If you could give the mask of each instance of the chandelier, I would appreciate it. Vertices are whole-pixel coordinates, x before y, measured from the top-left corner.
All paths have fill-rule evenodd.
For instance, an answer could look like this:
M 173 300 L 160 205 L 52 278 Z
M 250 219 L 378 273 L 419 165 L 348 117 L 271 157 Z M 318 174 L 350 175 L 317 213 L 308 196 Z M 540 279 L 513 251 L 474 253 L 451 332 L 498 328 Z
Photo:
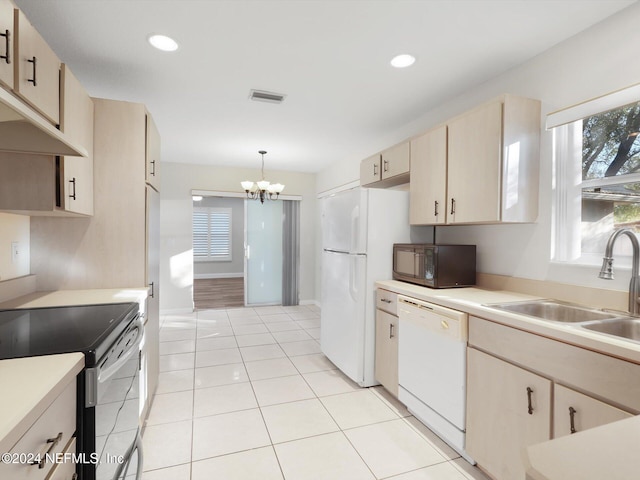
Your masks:
M 279 183 L 272 184 L 264 179 L 264 156 L 267 152 L 261 149 L 258 153 L 262 155 L 262 180 L 257 182 L 247 181 L 241 182 L 242 187 L 245 191 L 247 195 L 247 198 L 255 200 L 259 199 L 262 204 L 265 199 L 272 200 L 277 200 L 280 194 L 286 186 Z

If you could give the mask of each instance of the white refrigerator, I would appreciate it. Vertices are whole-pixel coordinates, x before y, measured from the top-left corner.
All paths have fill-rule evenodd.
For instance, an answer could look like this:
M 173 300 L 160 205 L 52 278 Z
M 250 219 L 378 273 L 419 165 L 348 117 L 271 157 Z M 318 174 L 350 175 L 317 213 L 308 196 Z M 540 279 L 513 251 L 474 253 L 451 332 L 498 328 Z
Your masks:
M 371 189 L 358 187 L 323 198 L 321 202 L 323 251 L 322 256 L 321 345 L 323 353 L 343 372 L 355 382 L 364 387 L 376 385 L 374 374 L 375 350 L 375 281 L 391 279 L 393 243 L 410 243 L 410 231 L 408 214 L 410 194 L 406 191 L 383 189 Z

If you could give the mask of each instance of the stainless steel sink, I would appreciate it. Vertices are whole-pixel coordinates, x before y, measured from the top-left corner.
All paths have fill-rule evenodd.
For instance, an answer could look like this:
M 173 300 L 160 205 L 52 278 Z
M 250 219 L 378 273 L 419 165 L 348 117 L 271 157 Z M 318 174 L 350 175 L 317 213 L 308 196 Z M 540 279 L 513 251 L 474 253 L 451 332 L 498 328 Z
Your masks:
M 582 328 L 631 340 L 638 342 L 640 342 L 640 319 L 636 318 L 619 318 L 619 319 L 597 322 L 590 324 L 581 325 Z
M 617 318 L 621 315 L 591 308 L 550 299 L 537 300 L 520 302 L 513 302 L 497 304 L 486 304 L 485 306 L 533 317 L 554 322 L 571 323 L 584 322 Z

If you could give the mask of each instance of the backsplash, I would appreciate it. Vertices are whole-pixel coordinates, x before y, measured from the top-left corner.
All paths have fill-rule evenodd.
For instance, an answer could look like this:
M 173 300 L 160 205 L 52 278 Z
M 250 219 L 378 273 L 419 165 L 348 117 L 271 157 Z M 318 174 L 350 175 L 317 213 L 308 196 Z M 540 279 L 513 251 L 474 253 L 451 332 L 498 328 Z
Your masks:
M 0 213 L 0 281 L 2 281 L 27 275 L 30 273 L 30 217 L 19 215 Z

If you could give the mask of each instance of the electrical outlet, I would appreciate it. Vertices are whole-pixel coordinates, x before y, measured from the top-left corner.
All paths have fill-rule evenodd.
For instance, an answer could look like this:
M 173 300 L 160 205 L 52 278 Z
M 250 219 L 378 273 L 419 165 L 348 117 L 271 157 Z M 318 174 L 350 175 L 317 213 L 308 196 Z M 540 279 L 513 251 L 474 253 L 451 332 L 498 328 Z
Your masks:
M 16 263 L 20 257 L 20 253 L 19 242 L 13 242 L 12 241 L 11 246 L 12 263 Z

